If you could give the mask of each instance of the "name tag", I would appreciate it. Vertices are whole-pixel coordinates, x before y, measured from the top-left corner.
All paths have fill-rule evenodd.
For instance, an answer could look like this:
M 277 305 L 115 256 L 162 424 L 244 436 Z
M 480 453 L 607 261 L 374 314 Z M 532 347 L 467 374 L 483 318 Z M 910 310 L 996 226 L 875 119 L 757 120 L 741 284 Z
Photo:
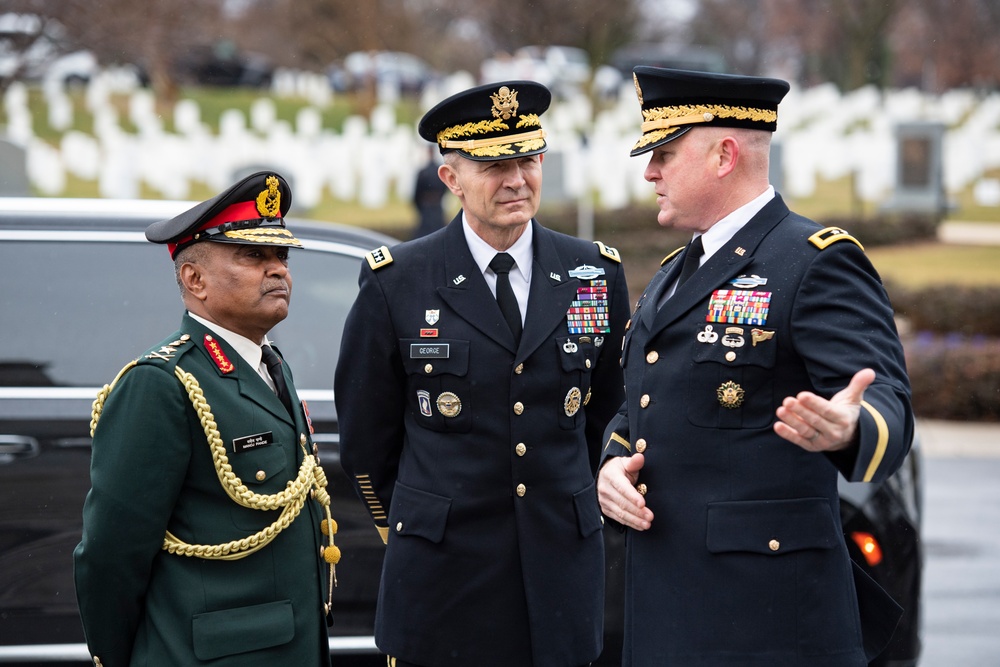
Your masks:
M 272 431 L 238 438 L 233 440 L 234 453 L 242 453 L 260 447 L 272 444 L 274 440 Z
M 450 344 L 446 343 L 436 344 L 426 344 L 414 343 L 410 345 L 410 359 L 447 359 L 450 355 Z

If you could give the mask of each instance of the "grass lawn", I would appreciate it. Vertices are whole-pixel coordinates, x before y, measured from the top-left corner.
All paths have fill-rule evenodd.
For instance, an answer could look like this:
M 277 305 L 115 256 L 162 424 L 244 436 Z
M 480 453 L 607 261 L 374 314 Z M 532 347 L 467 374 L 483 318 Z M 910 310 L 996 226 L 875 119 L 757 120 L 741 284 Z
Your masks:
M 948 284 L 971 286 L 994 286 L 1000 288 L 1000 246 L 965 246 L 934 243 L 879 247 L 867 249 L 867 254 L 883 278 L 911 288 L 919 288 L 933 285 Z

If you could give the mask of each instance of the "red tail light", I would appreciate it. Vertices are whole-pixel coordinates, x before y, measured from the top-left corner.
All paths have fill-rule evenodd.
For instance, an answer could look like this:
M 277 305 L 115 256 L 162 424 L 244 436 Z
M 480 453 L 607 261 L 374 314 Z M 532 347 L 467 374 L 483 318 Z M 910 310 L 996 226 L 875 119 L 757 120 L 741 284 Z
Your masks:
M 881 562 L 883 557 L 881 548 L 878 542 L 873 535 L 863 532 L 852 532 L 850 535 L 851 539 L 856 543 L 869 566 L 876 566 Z

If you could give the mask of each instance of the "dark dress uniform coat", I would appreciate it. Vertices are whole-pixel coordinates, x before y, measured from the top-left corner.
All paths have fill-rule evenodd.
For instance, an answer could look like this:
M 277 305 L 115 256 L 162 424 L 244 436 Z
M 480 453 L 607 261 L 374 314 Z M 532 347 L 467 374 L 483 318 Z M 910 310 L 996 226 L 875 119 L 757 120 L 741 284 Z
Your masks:
M 837 468 L 850 480 L 882 481 L 899 467 L 913 438 L 909 385 L 891 308 L 879 278 L 857 243 L 841 230 L 827 229 L 794 214 L 776 196 L 657 310 L 659 299 L 679 275 L 684 253 L 672 258 L 652 280 L 632 316 L 623 349 L 627 402 L 609 429 L 605 456 L 626 456 L 641 450 L 646 460 L 638 481 L 646 486 L 645 500 L 655 517 L 650 529 L 627 534 L 624 665 L 647 667 L 740 665 L 839 667 L 866 665 L 856 586 L 839 519 Z M 876 370 L 876 379 L 864 394 L 858 445 L 849 452 L 827 456 L 806 451 L 774 434 L 775 411 L 785 397 L 806 389 L 829 398 L 865 366 Z M 740 324 L 739 300 L 717 290 L 757 292 L 757 312 Z M 884 604 L 889 634 L 898 616 L 891 600 L 877 599 L 873 606 Z M 760 306 L 769 294 L 769 304 L 761 320 Z M 873 592 L 885 596 L 869 578 Z
M 173 375 L 176 366 L 193 375 L 201 386 L 226 450 L 232 470 L 254 494 L 275 494 L 297 475 L 306 448 L 312 454 L 308 424 L 301 408 L 293 419 L 269 386 L 226 342 L 187 315 L 179 331 L 149 351 L 120 380 L 107 398 L 94 436 L 91 475 L 93 487 L 84 506 L 84 536 L 75 553 L 76 589 L 88 646 L 103 667 L 205 665 L 330 665 L 324 606 L 327 587 L 327 566 L 322 562 L 319 523 L 324 516 L 317 502 L 307 500 L 301 514 L 266 547 L 240 560 L 210 560 L 171 554 L 161 549 L 167 530 L 189 544 L 215 545 L 245 538 L 274 522 L 281 510 L 254 510 L 237 505 L 222 489 L 203 426 L 181 382 Z M 228 374 L 213 360 L 203 340 L 210 334 L 234 368 Z M 261 434 L 262 445 L 235 453 L 233 440 Z M 282 364 L 294 405 L 300 406 L 287 365 Z
M 628 309 L 625 278 L 619 262 L 601 253 L 603 247 L 548 230 L 533 222 L 533 267 L 523 335 L 518 347 L 467 245 L 460 216 L 442 230 L 391 249 L 392 263 L 362 264 L 359 294 L 346 323 L 336 378 L 336 400 L 341 432 L 341 460 L 387 542 L 376 617 L 376 643 L 386 654 L 426 667 L 446 665 L 546 666 L 582 665 L 596 658 L 601 650 L 604 587 L 602 520 L 596 497 L 594 476 L 604 429 L 623 399 L 619 352 Z M 611 333 L 570 334 L 566 313 L 587 281 L 569 276 L 572 269 L 589 265 L 601 270 L 607 283 Z M 421 337 L 421 329 L 432 329 L 434 337 Z

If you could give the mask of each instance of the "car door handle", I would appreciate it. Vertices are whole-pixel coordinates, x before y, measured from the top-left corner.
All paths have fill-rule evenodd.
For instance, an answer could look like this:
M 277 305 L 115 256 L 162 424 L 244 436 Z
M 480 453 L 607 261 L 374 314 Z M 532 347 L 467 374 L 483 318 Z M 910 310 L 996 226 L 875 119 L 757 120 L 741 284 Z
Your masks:
M 4 434 L 0 434 L 0 465 L 10 464 L 19 459 L 24 459 L 36 457 L 40 452 L 40 447 L 38 441 L 34 438 L 26 436 Z

